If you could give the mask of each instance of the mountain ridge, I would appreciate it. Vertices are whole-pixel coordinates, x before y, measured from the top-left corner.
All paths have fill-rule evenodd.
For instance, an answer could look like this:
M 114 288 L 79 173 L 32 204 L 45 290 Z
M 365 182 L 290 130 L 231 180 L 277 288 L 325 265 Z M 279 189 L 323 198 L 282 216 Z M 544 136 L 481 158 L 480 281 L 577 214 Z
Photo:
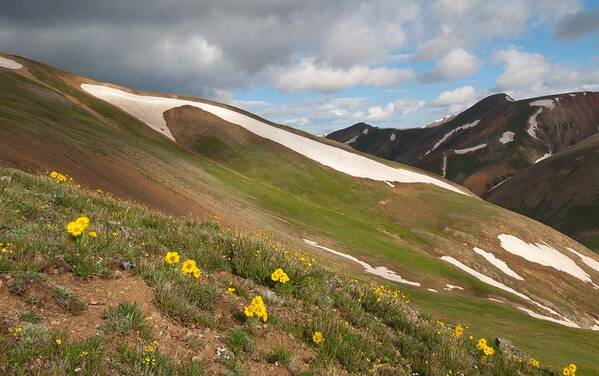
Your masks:
M 515 187 L 514 182 L 518 180 L 522 184 L 531 184 L 523 174 L 545 158 L 553 158 L 561 153 L 567 153 L 568 149 L 599 132 L 599 92 L 569 92 L 514 101 L 505 94 L 496 94 L 485 98 L 439 126 L 432 128 L 411 128 L 407 129 L 377 128 L 362 122 L 332 133 L 326 137 L 349 145 L 364 152 L 419 167 L 446 177 L 465 186 L 478 195 L 492 202 L 542 221 L 577 238 L 584 239 L 589 229 L 574 228 L 564 215 L 549 217 L 542 215 L 542 207 L 535 204 L 534 214 L 525 196 L 509 197 Z M 569 210 L 568 203 L 574 196 L 559 198 L 565 213 Z M 522 176 L 509 184 L 501 184 L 516 176 Z M 592 202 L 595 194 L 588 190 L 587 194 Z M 586 186 L 585 182 L 579 179 L 575 184 Z M 525 187 L 521 192 L 533 190 Z M 359 132 L 367 128 L 366 134 Z M 546 180 L 550 175 L 544 174 Z M 597 206 L 590 203 L 586 206 Z

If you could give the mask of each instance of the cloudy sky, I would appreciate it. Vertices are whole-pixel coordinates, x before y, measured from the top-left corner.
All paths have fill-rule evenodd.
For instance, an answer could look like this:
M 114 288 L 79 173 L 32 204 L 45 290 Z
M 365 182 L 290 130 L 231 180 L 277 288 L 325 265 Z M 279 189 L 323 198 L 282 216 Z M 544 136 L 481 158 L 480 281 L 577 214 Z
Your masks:
M 437 1 L 387 0 L 360 1 L 284 0 L 111 0 L 93 1 L 71 0 L 21 0 L 1 2 L 0 7 L 0 50 L 21 55 L 92 77 L 140 89 L 201 96 L 234 104 L 270 119 L 318 134 L 326 133 L 362 121 L 384 127 L 417 127 L 462 109 L 488 94 L 504 91 L 516 99 L 572 90 L 599 90 L 599 1 L 567 0 L 446 0 Z

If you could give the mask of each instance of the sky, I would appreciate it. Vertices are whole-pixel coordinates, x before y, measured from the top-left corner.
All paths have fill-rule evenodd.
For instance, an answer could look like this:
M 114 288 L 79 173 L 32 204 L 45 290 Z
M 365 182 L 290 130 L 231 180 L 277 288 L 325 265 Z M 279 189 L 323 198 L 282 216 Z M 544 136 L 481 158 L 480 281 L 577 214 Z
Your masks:
M 345 0 L 328 1 L 316 0 L 112 0 L 92 1 L 70 0 L 21 0 L 0 2 L 0 50 L 26 57 L 94 78 L 143 90 L 199 96 L 232 104 L 277 122 L 293 126 L 315 134 L 326 134 L 362 121 L 376 126 L 402 128 L 420 127 L 448 115 L 455 114 L 490 94 L 502 92 L 519 99 L 570 91 L 599 90 L 599 1 L 569 0 L 379 0 L 367 1 Z

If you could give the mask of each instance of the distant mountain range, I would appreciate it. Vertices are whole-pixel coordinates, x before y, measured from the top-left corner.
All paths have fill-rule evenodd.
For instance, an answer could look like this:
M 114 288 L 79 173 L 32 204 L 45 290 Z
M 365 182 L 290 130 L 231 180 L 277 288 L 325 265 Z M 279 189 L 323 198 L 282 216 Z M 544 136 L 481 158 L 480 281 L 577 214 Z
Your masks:
M 486 200 L 541 221 L 577 239 L 599 251 L 599 138 L 599 92 L 573 92 L 515 101 L 506 94 L 498 94 L 487 97 L 456 116 L 435 122 L 423 128 L 399 129 L 380 129 L 362 122 L 327 135 L 329 139 L 344 143 L 358 150 L 384 158 L 415 166 L 436 173 L 463 185 Z

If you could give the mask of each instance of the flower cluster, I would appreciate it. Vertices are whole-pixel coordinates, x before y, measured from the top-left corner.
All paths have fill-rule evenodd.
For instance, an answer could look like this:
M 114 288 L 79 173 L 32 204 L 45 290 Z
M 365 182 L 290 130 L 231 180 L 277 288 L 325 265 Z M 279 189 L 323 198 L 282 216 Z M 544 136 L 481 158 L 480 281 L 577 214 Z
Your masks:
M 201 276 L 201 272 L 196 263 L 195 260 L 190 259 L 186 259 L 182 264 L 181 268 L 181 272 L 185 275 L 193 275 L 194 278 L 199 279 Z
M 284 284 L 289 281 L 289 278 L 287 274 L 281 268 L 277 268 L 271 275 L 271 279 L 276 282 L 278 281 L 279 282 L 283 284 Z
M 181 268 L 181 273 L 184 275 L 192 275 L 195 279 L 200 279 L 202 275 L 201 271 L 197 265 L 195 260 L 191 259 L 187 259 L 182 263 Z M 180 259 L 179 253 L 175 251 L 170 251 L 166 253 L 164 258 L 164 262 L 170 265 L 179 263 Z
M 456 338 L 457 338 L 461 337 L 464 333 L 464 328 L 459 324 L 457 324 L 453 332 L 453 336 Z
M 52 171 L 49 175 L 52 179 L 60 183 L 62 183 L 68 180 L 68 178 L 67 176 L 56 171 Z
M 250 305 L 249 305 L 244 308 L 244 313 L 246 317 L 251 317 L 255 316 L 261 319 L 266 323 L 268 316 L 267 311 L 262 297 L 258 295 L 253 298 Z
M 495 351 L 492 346 L 488 346 L 487 341 L 485 338 L 480 338 L 477 343 L 476 348 L 484 353 L 485 356 L 489 356 L 494 355 Z
M 528 363 L 531 367 L 535 368 L 539 368 L 540 366 L 540 362 L 537 360 L 533 358 L 531 358 Z
M 10 254 L 14 253 L 15 249 L 14 245 L 10 243 L 4 243 L 0 242 L 0 250 L 2 254 Z
M 16 337 L 22 333 L 22 327 L 17 327 L 13 329 L 14 328 L 9 327 L 8 329 L 9 333 Z
M 318 345 L 322 344 L 324 342 L 324 338 L 323 334 L 319 331 L 317 331 L 313 333 L 312 338 L 313 342 Z
M 81 216 L 75 220 L 68 223 L 66 228 L 68 233 L 75 237 L 77 237 L 81 235 L 87 228 L 89 224 L 89 218 L 86 216 Z
M 157 350 L 158 342 L 156 340 L 151 343 L 144 346 L 144 350 L 142 355 L 143 357 L 143 363 L 147 365 L 155 366 L 156 364 L 156 356 L 155 354 Z
M 562 372 L 564 376 L 576 376 L 577 367 L 576 364 L 572 363 L 571 363 L 563 369 L 563 372 Z

